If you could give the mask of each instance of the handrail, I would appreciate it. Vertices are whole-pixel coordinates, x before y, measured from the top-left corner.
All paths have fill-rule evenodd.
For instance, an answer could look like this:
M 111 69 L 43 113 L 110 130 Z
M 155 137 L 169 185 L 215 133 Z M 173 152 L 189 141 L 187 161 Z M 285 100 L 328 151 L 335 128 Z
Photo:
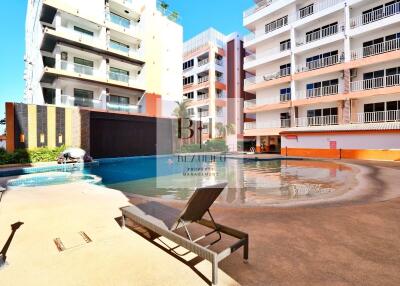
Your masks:
M 400 121 L 400 110 L 388 110 L 386 111 L 366 112 L 361 113 L 357 113 L 357 122 L 360 123 L 368 123 L 383 122 L 387 122 Z
M 367 57 L 390 52 L 397 50 L 400 50 L 400 39 L 394 39 L 392 40 L 386 41 L 365 47 L 355 50 L 351 50 L 351 60 L 355 60 Z
M 299 127 L 318 126 L 333 125 L 337 125 L 338 123 L 338 116 L 336 115 L 327 115 L 329 116 L 324 116 L 306 117 L 296 118 L 296 126 Z
M 395 3 L 376 10 L 366 13 L 350 19 L 350 28 L 352 29 L 365 25 L 375 22 L 380 20 L 400 13 L 400 2 Z
M 400 74 L 394 74 L 396 75 L 392 75 L 381 77 L 371 79 L 361 80 L 353 82 L 350 83 L 351 91 L 357 91 L 373 89 L 382 88 L 386 87 L 399 86 L 400 84 Z

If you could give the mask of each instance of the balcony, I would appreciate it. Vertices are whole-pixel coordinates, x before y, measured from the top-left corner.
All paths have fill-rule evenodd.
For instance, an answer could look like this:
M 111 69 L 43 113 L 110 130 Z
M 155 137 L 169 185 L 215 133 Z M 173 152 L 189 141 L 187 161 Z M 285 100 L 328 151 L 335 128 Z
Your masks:
M 102 104 L 101 100 L 92 99 L 88 98 L 76 97 L 69 95 L 61 95 L 61 104 L 67 106 L 71 106 L 92 108 L 97 109 L 102 109 Z
M 204 83 L 209 81 L 209 76 L 202 76 L 204 77 L 200 77 L 199 76 L 198 81 L 199 84 Z
M 209 112 L 207 111 L 201 111 L 203 112 L 198 112 L 198 116 L 201 117 L 208 117 L 209 116 Z
M 326 86 L 318 88 L 309 89 L 297 92 L 297 98 L 295 99 L 304 99 L 321 97 L 335 95 L 340 93 L 338 92 L 342 92 L 342 88 L 340 87 L 339 89 L 339 85 L 329 85 L 331 86 Z
M 279 120 L 269 120 L 265 122 L 258 122 L 260 123 L 252 122 L 245 122 L 244 124 L 244 128 L 245 130 L 258 129 L 278 128 L 289 128 L 290 126 L 290 119 L 281 119 Z
M 244 107 L 245 109 L 255 107 L 256 105 L 256 100 L 254 99 L 252 100 L 248 100 L 244 101 Z
M 299 127 L 321 126 L 332 125 L 337 125 L 338 123 L 338 116 L 336 115 L 330 115 L 326 116 L 307 117 L 297 118 L 296 119 L 296 126 Z
M 262 53 L 257 53 L 251 54 L 245 57 L 244 60 L 244 68 L 247 69 L 271 61 L 291 55 L 290 54 L 290 41 L 289 43 L 285 43 L 280 45 L 280 46 Z
M 390 110 L 386 111 L 366 112 L 361 113 L 357 113 L 357 123 L 368 123 L 389 122 L 393 122 L 400 121 L 400 110 Z
M 281 69 L 280 71 L 263 75 L 264 76 L 255 76 L 245 79 L 244 83 L 245 87 L 250 87 L 257 84 L 270 81 L 277 79 L 286 77 L 290 75 L 291 73 L 291 69 L 289 68 L 284 68 L 286 69 Z
M 297 13 L 297 18 L 298 20 L 303 19 L 324 10 L 343 2 L 345 1 L 341 0 L 326 0 L 324 1 L 319 1 L 317 2 L 313 5 L 308 6 L 303 9 L 300 9 Z
M 398 14 L 400 13 L 400 3 L 398 2 L 397 2 L 377 10 L 366 13 L 350 19 L 350 28 L 352 29 L 378 21 Z
M 298 65 L 296 69 L 296 72 L 304 72 L 323 68 L 342 63 L 344 60 L 344 55 L 342 54 L 341 56 L 337 55 L 333 55 L 328 57 L 325 57 L 320 59 L 307 62 L 306 63 L 305 65 Z
M 273 3 L 273 2 L 277 2 L 277 0 L 260 0 L 262 1 L 258 1 L 256 5 L 244 11 L 243 16 L 245 18 L 252 15 L 266 7 L 267 7 Z
M 139 113 L 139 107 L 138 105 L 120 104 L 115 103 L 107 102 L 106 106 L 107 108 L 107 110 L 116 112 L 135 113 Z
M 111 23 L 114 24 L 127 34 L 128 34 L 133 37 L 138 38 L 138 34 L 141 32 L 140 25 L 129 19 L 127 19 L 111 12 L 110 13 L 106 13 L 106 20 Z
M 314 32 L 308 34 L 307 33 L 305 37 L 299 37 L 299 38 L 296 43 L 296 46 L 300 46 L 304 45 L 321 40 L 328 37 L 338 34 L 339 30 L 339 26 L 342 27 L 344 26 L 342 25 L 337 24 L 337 25 L 327 27 Z
M 65 61 L 61 61 L 61 69 L 67 71 L 74 72 L 80 74 L 89 75 L 93 76 L 95 74 L 94 69 L 93 67 L 88 66 L 75 63 L 73 63 Z
M 376 44 L 361 48 L 361 49 L 351 51 L 351 60 L 356 60 L 381 54 L 388 53 L 393 51 L 400 50 L 400 39 L 394 39 L 389 41 L 385 41 L 381 43 Z
M 198 94 L 197 96 L 197 100 L 205 100 L 209 98 L 209 94 L 207 93 L 203 94 Z
M 363 80 L 352 82 L 350 83 L 351 91 L 354 92 L 366 90 L 377 89 L 381 88 L 399 86 L 400 84 L 400 74 L 394 74 L 396 75 L 392 75 L 370 79 Z
M 248 34 L 249 35 L 244 36 L 244 44 L 245 48 L 249 48 L 248 47 L 257 43 L 260 41 L 264 41 L 285 31 L 289 31 L 290 27 L 289 28 L 289 23 L 291 23 L 293 19 L 288 16 L 284 17 L 276 20 L 266 25 L 264 30 L 260 29 L 261 30 L 256 30 L 256 32 Z

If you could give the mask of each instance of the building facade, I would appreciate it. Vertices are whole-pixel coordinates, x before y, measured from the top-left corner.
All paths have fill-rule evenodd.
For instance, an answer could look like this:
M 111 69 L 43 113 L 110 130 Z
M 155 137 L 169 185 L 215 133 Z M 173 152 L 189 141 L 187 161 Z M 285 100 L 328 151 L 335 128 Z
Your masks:
M 225 127 L 230 125 L 232 134 L 227 133 L 228 144 L 231 150 L 237 150 L 238 142 L 242 140 L 243 120 L 242 106 L 245 94 L 243 88 L 244 73 L 242 67 L 244 55 L 243 42 L 239 34 L 233 33 L 229 35 L 225 35 L 212 28 L 210 28 L 189 40 L 184 43 L 183 55 L 183 96 L 184 100 L 188 100 L 188 112 L 190 117 L 196 120 L 202 120 L 203 129 L 203 140 L 221 137 L 219 125 Z
M 244 137 L 256 138 L 258 151 L 281 151 L 281 134 L 292 134 L 283 138 L 284 143 L 282 147 L 328 149 L 342 148 L 336 140 L 330 140 L 331 135 L 325 132 L 339 132 L 353 134 L 370 130 L 384 130 L 398 135 L 398 125 L 388 123 L 400 120 L 400 1 L 340 0 L 322 0 L 306 1 L 286 0 L 278 1 L 257 1 L 255 6 L 244 12 L 244 26 L 253 32 L 244 38 L 244 47 L 251 52 L 244 60 L 244 69 L 251 74 L 245 81 L 245 90 L 255 95 L 255 99 L 246 101 L 244 112 L 253 119 L 245 123 Z M 299 138 L 296 129 L 303 135 L 317 132 L 324 136 L 304 141 L 304 145 L 298 146 Z M 353 136 L 350 145 L 355 148 Z M 395 148 L 394 144 L 389 144 L 388 148 Z M 394 142 L 392 136 L 388 142 Z
M 182 65 L 182 42 L 183 34 L 182 27 L 175 22 L 177 15 L 167 15 L 158 10 L 156 0 L 94 0 L 90 1 L 68 0 L 29 0 L 26 21 L 26 37 L 25 102 L 33 104 L 52 104 L 66 106 L 76 106 L 109 111 L 135 113 L 146 113 L 156 116 L 164 114 L 162 100 L 179 100 L 182 93 L 181 69 Z

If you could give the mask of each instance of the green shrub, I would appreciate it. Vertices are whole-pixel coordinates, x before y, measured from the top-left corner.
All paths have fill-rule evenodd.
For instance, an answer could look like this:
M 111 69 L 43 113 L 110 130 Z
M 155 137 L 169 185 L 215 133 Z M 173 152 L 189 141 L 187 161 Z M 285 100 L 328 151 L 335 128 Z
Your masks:
M 65 146 L 53 148 L 43 147 L 37 148 L 29 150 L 23 149 L 18 149 L 11 153 L 6 152 L 4 149 L 0 149 L 0 165 L 11 164 L 37 163 L 38 162 L 47 162 L 56 161 L 60 153 L 65 150 Z
M 182 146 L 177 151 L 177 152 L 182 153 L 186 153 L 207 152 L 224 152 L 228 151 L 228 147 L 226 144 L 225 140 L 219 139 L 214 139 L 212 140 L 208 140 L 200 149 L 200 145 L 198 143 L 194 144 L 186 144 Z

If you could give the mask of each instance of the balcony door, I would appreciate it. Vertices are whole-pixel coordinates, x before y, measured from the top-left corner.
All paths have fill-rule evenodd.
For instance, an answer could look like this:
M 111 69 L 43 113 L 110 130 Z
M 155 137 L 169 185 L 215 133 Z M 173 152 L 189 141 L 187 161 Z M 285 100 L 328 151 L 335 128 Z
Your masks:
M 93 75 L 93 72 L 94 62 L 92 61 L 76 57 L 74 57 L 74 71 L 77 73 L 89 75 Z
M 116 111 L 127 111 L 127 110 L 129 107 L 129 97 L 120 96 L 116 95 L 111 95 L 108 97 L 109 107 L 110 109 Z
M 85 107 L 93 108 L 93 101 L 94 95 L 93 91 L 80 89 L 74 89 L 74 106 L 78 106 Z

